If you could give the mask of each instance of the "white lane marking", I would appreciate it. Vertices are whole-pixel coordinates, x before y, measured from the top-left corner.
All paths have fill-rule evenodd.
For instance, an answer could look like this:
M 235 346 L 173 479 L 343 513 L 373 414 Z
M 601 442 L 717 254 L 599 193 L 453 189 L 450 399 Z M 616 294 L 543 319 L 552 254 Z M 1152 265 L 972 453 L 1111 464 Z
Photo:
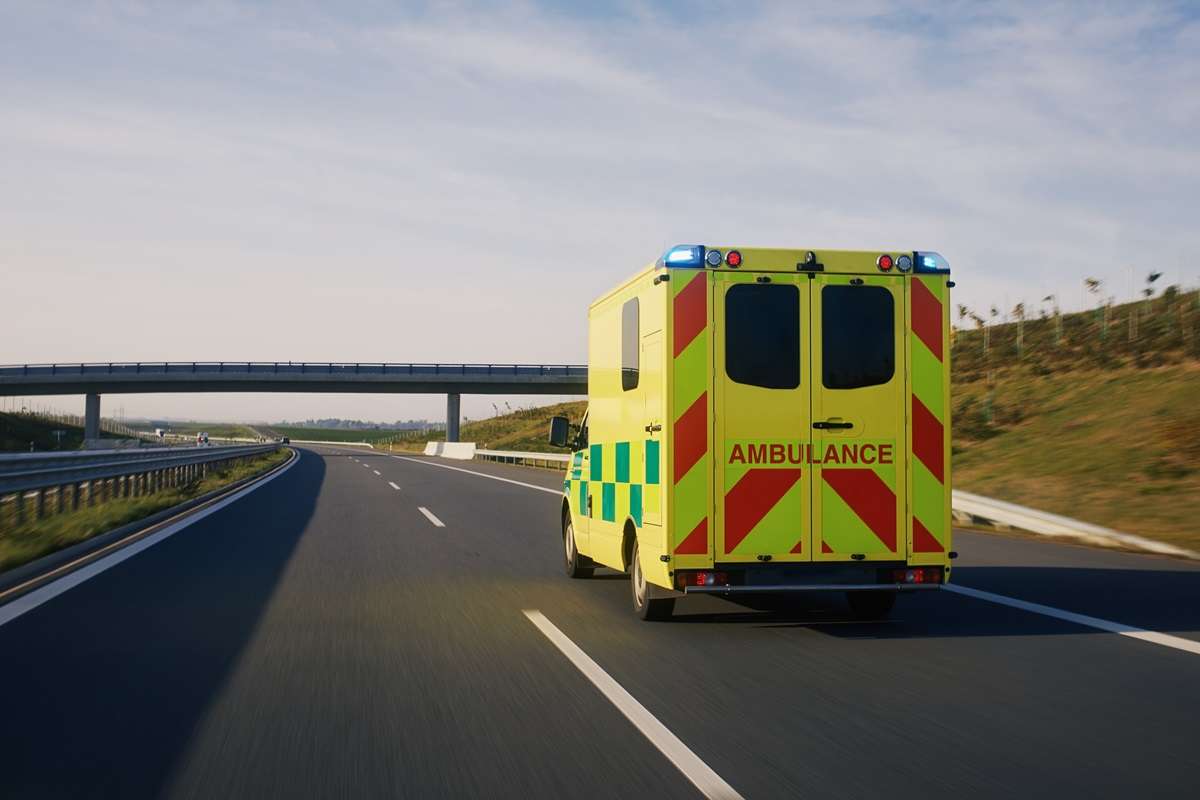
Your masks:
M 394 489 L 398 491 L 400 490 L 400 487 L 393 482 L 389 481 L 389 485 Z
M 378 476 L 381 476 L 381 473 L 377 470 L 373 470 L 374 474 Z
M 703 761 L 613 678 L 537 609 L 527 609 L 522 612 L 636 728 L 708 799 L 732 800 L 743 797 Z
M 235 502 L 290 470 L 301 458 L 301 450 L 296 450 L 296 457 L 279 471 L 251 484 L 232 495 L 161 530 L 46 584 L 0 607 L 0 626 L 12 621 L 54 598 L 119 564 Z
M 445 527 L 443 522 L 425 507 L 419 507 L 419 511 L 436 527 Z
M 946 584 L 942 588 L 962 595 L 1048 616 L 1081 625 L 1195 654 L 1200 655 L 1200 642 L 1077 613 L 955 584 Z
M 392 458 L 441 468 L 460 472 L 520 486 L 561 496 L 563 491 L 557 489 L 553 489 L 490 474 L 437 463 L 431 461 L 392 455 Z
M 361 463 L 361 467 L 362 466 L 365 468 L 370 468 L 370 465 L 366 463 Z

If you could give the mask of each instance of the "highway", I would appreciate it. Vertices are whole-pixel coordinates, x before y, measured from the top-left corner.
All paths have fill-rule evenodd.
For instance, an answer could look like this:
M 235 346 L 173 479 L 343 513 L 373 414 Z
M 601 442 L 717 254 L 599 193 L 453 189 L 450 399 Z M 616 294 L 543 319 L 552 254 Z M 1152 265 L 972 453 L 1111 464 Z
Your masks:
M 562 575 L 558 521 L 560 474 L 547 471 L 308 446 L 286 472 L 136 554 L 18 614 L 0 609 L 0 797 L 404 797 L 701 797 L 695 763 L 743 798 L 971 797 L 1176 797 L 1194 792 L 1200 768 L 1200 651 L 1200 566 L 1188 562 L 1010 537 L 959 532 L 955 584 L 1168 635 L 1149 641 L 949 591 L 902 597 L 887 623 L 852 623 L 838 598 L 807 597 L 790 608 L 757 610 L 715 598 L 686 597 L 670 623 L 642 623 L 630 613 L 627 578 L 613 573 L 573 582 Z M 594 674 L 605 676 L 660 726 L 646 735 L 627 718 L 619 695 L 597 689 Z M 592 678 L 532 620 L 541 618 L 595 664 Z

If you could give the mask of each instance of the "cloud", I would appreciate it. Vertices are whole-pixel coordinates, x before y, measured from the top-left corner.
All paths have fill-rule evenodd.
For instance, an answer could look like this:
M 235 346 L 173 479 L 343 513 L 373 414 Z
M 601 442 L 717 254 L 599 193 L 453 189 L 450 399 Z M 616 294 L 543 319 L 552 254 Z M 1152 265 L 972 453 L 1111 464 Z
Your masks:
M 909 3 L 708 4 L 675 8 L 642 3 L 582 16 L 570 7 L 436 4 L 359 8 L 230 3 L 8 8 L 0 17 L 14 44 L 0 52 L 0 170 L 0 263 L 19 302 L 4 325 L 28 334 L 7 360 L 145 358 L 319 358 L 576 361 L 585 350 L 584 310 L 589 300 L 673 243 L 692 240 L 807 247 L 939 249 L 955 265 L 959 302 L 1034 301 L 1052 290 L 1075 305 L 1085 274 L 1127 287 L 1130 268 L 1166 267 L 1169 281 L 1198 282 L 1183 261 L 1200 243 L 1191 213 L 1200 180 L 1198 23 L 1173 4 Z M 140 336 L 145 324 L 113 314 L 132 288 L 184 300 L 150 312 L 156 336 Z M 246 321 L 221 309 L 266 300 L 300 323 L 282 326 L 272 314 Z M 60 287 L 55 318 L 42 314 L 48 276 Z

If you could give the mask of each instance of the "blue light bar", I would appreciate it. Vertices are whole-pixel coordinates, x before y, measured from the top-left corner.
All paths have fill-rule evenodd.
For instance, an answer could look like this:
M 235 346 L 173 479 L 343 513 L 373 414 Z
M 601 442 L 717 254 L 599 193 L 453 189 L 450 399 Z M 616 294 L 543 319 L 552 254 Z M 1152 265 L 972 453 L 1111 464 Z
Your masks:
M 935 252 L 914 252 L 914 272 L 919 273 L 950 274 L 950 265 L 941 255 Z
M 679 267 L 698 268 L 703 267 L 706 247 L 699 245 L 678 245 L 668 250 L 660 260 L 663 265 L 669 267 Z

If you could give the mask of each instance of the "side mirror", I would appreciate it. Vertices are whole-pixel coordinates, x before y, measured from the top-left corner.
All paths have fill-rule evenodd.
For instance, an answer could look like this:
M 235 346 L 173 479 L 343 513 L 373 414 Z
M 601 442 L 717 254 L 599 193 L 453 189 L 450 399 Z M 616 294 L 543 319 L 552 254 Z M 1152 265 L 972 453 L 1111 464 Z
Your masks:
M 570 429 L 570 424 L 568 418 L 564 416 L 556 416 L 551 419 L 549 438 L 549 442 L 551 446 L 563 448 L 569 447 Z

